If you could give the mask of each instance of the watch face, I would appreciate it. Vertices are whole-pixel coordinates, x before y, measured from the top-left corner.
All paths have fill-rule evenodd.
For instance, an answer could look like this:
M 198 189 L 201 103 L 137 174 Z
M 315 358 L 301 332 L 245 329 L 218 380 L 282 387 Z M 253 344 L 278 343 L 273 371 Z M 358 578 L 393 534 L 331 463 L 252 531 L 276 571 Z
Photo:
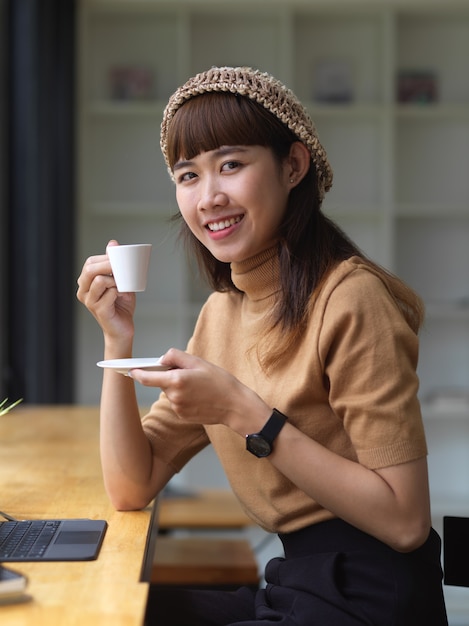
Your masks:
M 272 448 L 269 442 L 265 440 L 262 436 L 256 433 L 248 436 L 247 439 L 247 448 L 251 453 L 260 458 L 268 456 L 271 452 Z

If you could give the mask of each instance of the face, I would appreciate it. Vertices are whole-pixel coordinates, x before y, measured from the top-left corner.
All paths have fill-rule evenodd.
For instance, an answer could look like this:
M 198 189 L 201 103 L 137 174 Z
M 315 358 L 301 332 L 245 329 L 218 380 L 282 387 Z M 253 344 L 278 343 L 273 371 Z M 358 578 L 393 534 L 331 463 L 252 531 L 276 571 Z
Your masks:
M 201 153 L 189 161 L 182 159 L 173 166 L 176 183 L 176 196 L 181 214 L 194 235 L 221 262 L 237 262 L 245 260 L 270 247 L 277 239 L 279 226 L 284 215 L 291 186 L 288 171 L 288 161 L 280 165 L 269 148 L 258 146 L 224 146 L 218 149 Z

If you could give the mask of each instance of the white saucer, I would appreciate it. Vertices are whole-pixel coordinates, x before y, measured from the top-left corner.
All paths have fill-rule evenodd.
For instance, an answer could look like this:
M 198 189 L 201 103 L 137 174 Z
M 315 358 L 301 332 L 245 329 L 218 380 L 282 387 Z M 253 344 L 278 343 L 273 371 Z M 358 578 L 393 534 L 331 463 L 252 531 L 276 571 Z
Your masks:
M 129 370 L 134 369 L 144 369 L 150 371 L 163 371 L 172 369 L 168 366 L 160 364 L 161 357 L 150 357 L 148 358 L 132 358 L 120 359 L 106 360 L 98 362 L 97 365 L 102 368 L 107 368 L 115 370 L 115 371 L 124 375 L 128 375 Z

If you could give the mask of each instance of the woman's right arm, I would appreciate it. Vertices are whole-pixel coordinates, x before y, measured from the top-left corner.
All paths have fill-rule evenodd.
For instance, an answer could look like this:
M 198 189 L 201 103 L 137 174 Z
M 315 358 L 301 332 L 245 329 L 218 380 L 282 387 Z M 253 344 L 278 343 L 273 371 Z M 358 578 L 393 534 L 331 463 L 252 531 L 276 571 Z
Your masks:
M 105 487 L 114 506 L 121 511 L 144 508 L 166 484 L 174 473 L 167 465 L 153 456 L 149 441 L 143 432 L 133 380 L 106 368 L 103 373 L 103 381 L 100 410 L 100 451 Z M 128 358 L 132 355 L 134 327 L 135 294 L 120 294 L 117 290 L 107 255 L 91 256 L 85 263 L 78 281 L 77 298 L 93 315 L 102 329 L 104 338 L 104 359 Z M 116 245 L 114 241 L 108 245 Z

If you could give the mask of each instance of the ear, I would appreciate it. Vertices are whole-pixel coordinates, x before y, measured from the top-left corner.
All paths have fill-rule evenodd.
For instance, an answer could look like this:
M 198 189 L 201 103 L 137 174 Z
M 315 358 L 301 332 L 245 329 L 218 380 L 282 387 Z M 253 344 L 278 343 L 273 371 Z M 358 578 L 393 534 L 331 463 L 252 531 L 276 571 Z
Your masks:
M 299 141 L 292 143 L 290 148 L 290 152 L 287 158 L 286 172 L 288 176 L 288 180 L 292 188 L 299 184 L 309 170 L 311 163 L 311 156 L 309 151 L 305 145 Z

